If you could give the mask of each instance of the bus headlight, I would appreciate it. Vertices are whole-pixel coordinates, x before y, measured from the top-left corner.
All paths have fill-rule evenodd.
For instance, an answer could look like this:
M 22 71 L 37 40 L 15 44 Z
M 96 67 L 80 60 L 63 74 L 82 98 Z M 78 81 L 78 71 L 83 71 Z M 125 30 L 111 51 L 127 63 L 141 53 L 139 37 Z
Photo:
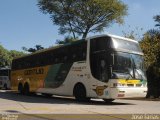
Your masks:
M 118 83 L 113 83 L 113 87 L 121 87 L 124 86 L 122 87 L 126 86 L 126 84 Z
M 113 87 L 118 87 L 123 85 L 120 83 L 113 83 Z

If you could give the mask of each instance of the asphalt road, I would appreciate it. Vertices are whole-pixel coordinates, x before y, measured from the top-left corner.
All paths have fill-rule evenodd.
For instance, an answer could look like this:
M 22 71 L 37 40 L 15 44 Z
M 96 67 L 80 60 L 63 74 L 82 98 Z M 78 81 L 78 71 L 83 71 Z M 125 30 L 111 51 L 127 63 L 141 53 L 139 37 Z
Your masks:
M 21 119 L 26 120 L 32 119 L 35 120 L 48 120 L 52 119 L 53 120 L 69 120 L 73 119 L 80 120 L 82 119 L 87 120 L 101 120 L 112 119 L 116 120 L 133 119 L 148 118 L 156 120 L 154 119 L 160 119 L 160 99 L 154 100 L 147 100 L 142 98 L 136 99 L 118 99 L 111 103 L 105 103 L 103 100 L 99 99 L 94 99 L 88 102 L 78 102 L 73 98 L 55 96 L 51 97 L 47 97 L 47 98 L 41 95 L 31 95 L 29 96 L 21 95 L 15 92 L 11 91 L 0 90 L 0 119 L 5 120 L 8 116 L 8 120 L 12 119 L 17 120 Z

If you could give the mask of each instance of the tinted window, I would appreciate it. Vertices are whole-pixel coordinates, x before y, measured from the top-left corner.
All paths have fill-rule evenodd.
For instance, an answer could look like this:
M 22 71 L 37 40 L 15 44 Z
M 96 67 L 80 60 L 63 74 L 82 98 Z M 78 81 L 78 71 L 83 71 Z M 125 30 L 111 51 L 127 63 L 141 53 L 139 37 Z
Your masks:
M 0 76 L 8 76 L 10 72 L 10 70 L 0 70 Z
M 112 41 L 112 47 L 116 49 L 128 50 L 138 52 L 142 52 L 140 48 L 138 43 L 134 42 L 121 39 L 113 38 Z
M 55 49 L 50 50 L 35 54 L 27 56 L 22 58 L 16 59 L 12 61 L 12 68 L 13 70 L 20 69 L 24 69 L 29 68 L 42 66 L 54 64 L 65 63 L 70 63 L 78 61 L 82 61 L 86 60 L 87 46 L 87 41 L 83 40 L 80 40 L 71 44 L 65 45 Z
M 91 44 L 90 48 L 91 46 L 91 51 L 92 53 L 100 51 L 103 51 L 109 49 L 110 45 L 110 37 L 100 37 L 98 38 L 93 39 L 91 40 Z

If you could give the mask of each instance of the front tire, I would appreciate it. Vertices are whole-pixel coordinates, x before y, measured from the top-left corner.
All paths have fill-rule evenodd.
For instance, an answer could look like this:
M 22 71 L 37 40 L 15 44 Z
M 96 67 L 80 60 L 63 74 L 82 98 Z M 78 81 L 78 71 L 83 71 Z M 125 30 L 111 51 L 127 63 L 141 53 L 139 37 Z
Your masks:
M 103 99 L 106 103 L 110 103 L 114 101 L 116 99 Z
M 79 84 L 77 84 L 74 88 L 73 93 L 77 101 L 83 102 L 84 101 L 89 101 L 90 99 L 91 98 L 87 98 L 86 95 L 86 90 L 84 86 L 85 85 Z

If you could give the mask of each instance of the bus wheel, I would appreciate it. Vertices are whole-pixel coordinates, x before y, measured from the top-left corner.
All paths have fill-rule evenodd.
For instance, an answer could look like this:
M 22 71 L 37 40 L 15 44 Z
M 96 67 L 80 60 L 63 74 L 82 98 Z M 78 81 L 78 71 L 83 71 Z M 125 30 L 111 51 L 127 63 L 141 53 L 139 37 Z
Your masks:
M 4 89 L 7 90 L 8 89 L 7 84 L 4 84 Z
M 115 100 L 113 99 L 103 99 L 106 103 L 110 103 L 111 102 Z
M 23 87 L 22 83 L 19 83 L 18 88 L 18 92 L 21 94 L 23 94 Z
M 73 93 L 77 101 L 89 101 L 90 99 L 91 98 L 87 98 L 86 95 L 86 90 L 84 86 L 85 85 L 79 84 L 77 84 L 74 88 Z
M 25 83 L 24 86 L 24 90 L 23 91 L 25 95 L 29 95 L 30 91 L 30 88 L 28 83 Z

